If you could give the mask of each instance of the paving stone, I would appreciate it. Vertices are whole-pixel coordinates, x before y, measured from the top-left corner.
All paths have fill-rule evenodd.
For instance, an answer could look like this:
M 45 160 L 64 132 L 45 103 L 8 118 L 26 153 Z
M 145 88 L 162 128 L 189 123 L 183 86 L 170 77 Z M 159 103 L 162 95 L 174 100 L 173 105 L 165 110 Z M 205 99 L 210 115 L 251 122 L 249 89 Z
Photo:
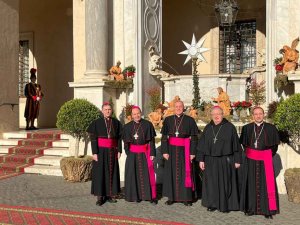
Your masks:
M 221 212 L 207 212 L 205 208 L 201 206 L 200 200 L 191 207 L 187 207 L 179 203 L 169 206 L 164 205 L 166 198 L 161 199 L 155 207 L 148 202 L 134 203 L 125 202 L 124 199 L 120 199 L 116 204 L 107 203 L 100 207 L 95 205 L 95 197 L 90 195 L 91 182 L 79 183 L 70 183 L 66 181 L 61 177 L 27 174 L 23 175 L 3 180 L 0 180 L 0 204 L 14 205 L 67 210 L 96 213 L 115 215 L 129 216 L 187 223 L 201 225 L 222 225 L 226 224 L 231 225 L 254 225 L 258 224 L 286 225 L 298 225 L 300 220 L 300 204 L 289 203 L 286 195 L 280 195 L 280 207 L 281 213 L 275 216 L 273 220 L 267 220 L 261 216 L 257 216 L 247 217 L 241 212 L 219 213 Z

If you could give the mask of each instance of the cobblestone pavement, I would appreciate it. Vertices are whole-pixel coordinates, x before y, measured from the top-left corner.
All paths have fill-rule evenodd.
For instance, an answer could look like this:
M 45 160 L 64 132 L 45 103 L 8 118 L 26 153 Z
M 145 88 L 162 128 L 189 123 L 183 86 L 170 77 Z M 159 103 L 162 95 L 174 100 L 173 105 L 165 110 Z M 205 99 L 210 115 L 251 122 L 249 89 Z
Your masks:
M 219 213 L 221 212 L 208 212 L 201 205 L 200 200 L 191 207 L 187 207 L 179 203 L 167 207 L 164 203 L 167 200 L 164 198 L 159 201 L 158 205 L 154 206 L 148 202 L 134 203 L 125 202 L 122 198 L 117 204 L 107 203 L 100 207 L 95 205 L 95 197 L 90 195 L 90 182 L 82 183 L 71 183 L 64 181 L 62 177 L 35 175 L 26 174 L 21 176 L 0 180 L 0 204 L 36 207 L 58 209 L 105 214 L 129 216 L 169 221 L 183 222 L 188 224 L 211 225 L 227 224 L 229 225 L 242 224 L 244 225 L 249 224 L 253 225 L 257 224 L 296 225 L 300 224 L 300 204 L 295 204 L 288 202 L 286 195 L 280 195 L 280 202 L 281 214 L 275 216 L 273 220 L 268 220 L 261 216 L 257 216 L 247 217 L 241 212 Z

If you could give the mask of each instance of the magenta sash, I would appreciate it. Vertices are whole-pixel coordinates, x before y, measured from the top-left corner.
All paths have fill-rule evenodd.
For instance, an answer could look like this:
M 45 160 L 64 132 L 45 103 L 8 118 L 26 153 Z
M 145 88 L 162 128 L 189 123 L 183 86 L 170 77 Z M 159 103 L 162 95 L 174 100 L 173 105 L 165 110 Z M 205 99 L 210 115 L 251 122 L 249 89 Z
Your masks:
M 136 145 L 130 144 L 130 152 L 137 153 L 145 153 L 147 159 L 147 163 L 149 176 L 151 188 L 152 194 L 152 199 L 156 199 L 156 184 L 155 177 L 154 166 L 152 161 L 150 158 L 150 153 L 151 149 L 150 148 L 150 144 L 140 145 Z
M 265 171 L 268 197 L 269 206 L 269 210 L 277 210 L 276 196 L 275 193 L 275 181 L 273 164 L 272 157 L 272 151 L 269 149 L 261 151 L 258 151 L 253 149 L 247 148 L 246 151 L 246 156 L 250 159 L 256 160 L 260 160 L 264 162 Z
M 180 146 L 185 148 L 185 187 L 189 188 L 193 188 L 194 191 L 194 187 L 193 182 L 191 176 L 191 170 L 190 153 L 190 138 L 186 138 L 170 137 L 169 140 L 169 144 L 175 146 Z
M 118 146 L 117 140 L 115 139 L 114 139 L 98 138 L 98 145 L 99 147 L 108 148 L 117 148 Z

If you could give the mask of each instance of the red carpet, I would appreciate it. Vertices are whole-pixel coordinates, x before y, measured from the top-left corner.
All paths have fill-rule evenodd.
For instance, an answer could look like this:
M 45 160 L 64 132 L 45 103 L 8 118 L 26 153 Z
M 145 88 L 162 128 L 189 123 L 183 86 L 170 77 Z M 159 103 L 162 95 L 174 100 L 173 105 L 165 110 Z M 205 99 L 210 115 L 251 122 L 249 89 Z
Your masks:
M 43 155 L 45 149 L 52 147 L 52 142 L 60 139 L 60 131 L 50 132 L 42 131 L 33 132 L 27 133 L 27 138 L 18 141 L 18 145 L 13 147 L 9 148 L 9 153 L 6 155 L 0 156 L 0 180 L 6 178 L 19 175 L 24 173 L 24 168 L 30 166 L 34 165 L 34 159 Z
M 92 225 L 121 225 L 131 224 L 168 225 L 187 225 L 183 223 L 170 222 L 137 218 L 128 217 L 122 216 L 114 216 L 101 214 L 89 213 L 67 211 L 37 208 L 33 208 L 20 206 L 17 207 L 13 206 L 0 205 L 0 224 L 27 225 Z

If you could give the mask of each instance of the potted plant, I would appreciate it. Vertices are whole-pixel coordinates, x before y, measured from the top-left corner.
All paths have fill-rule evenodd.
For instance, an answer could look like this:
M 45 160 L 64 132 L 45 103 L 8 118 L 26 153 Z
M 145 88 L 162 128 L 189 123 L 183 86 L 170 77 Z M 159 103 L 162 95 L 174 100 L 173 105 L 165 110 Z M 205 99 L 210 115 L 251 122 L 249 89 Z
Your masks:
M 131 65 L 126 67 L 125 68 L 122 73 L 123 73 L 126 78 L 132 78 L 130 79 L 134 78 L 135 73 L 136 69 L 135 66 Z
M 299 153 L 300 149 L 300 113 L 299 109 L 300 101 L 300 93 L 293 95 L 287 99 L 281 102 L 277 107 L 274 118 L 274 122 L 277 127 L 281 133 L 285 132 L 288 136 L 289 143 L 293 149 Z M 285 171 L 284 176 L 285 183 L 287 191 L 289 201 L 295 202 L 296 203 L 300 203 L 300 191 L 299 187 L 300 183 L 300 168 L 292 168 L 294 169 L 289 169 Z M 281 139 L 285 137 L 281 137 Z
M 247 111 L 252 105 L 252 103 L 248 101 L 236 101 L 238 102 L 234 102 L 232 106 L 236 111 L 240 118 L 246 118 L 248 114 Z
M 275 66 L 276 73 L 282 73 L 283 69 L 283 65 L 281 64 L 282 58 L 283 57 L 278 57 L 274 59 L 273 62 L 274 68 Z
M 284 63 L 282 63 L 282 57 L 278 57 L 274 59 L 273 63 L 276 73 L 276 75 L 274 79 L 275 87 L 277 90 L 282 88 L 287 85 L 288 85 L 289 81 L 288 82 L 288 77 L 285 73 L 284 75 L 283 72 Z
M 69 181 L 76 182 L 86 181 L 91 179 L 92 157 L 90 156 L 79 156 L 79 144 L 81 140 L 87 140 L 88 135 L 86 131 L 91 122 L 99 117 L 100 115 L 99 109 L 94 105 L 88 101 L 84 99 L 73 99 L 63 104 L 59 111 L 57 115 L 57 119 L 56 126 L 64 132 L 72 136 L 75 140 L 75 151 L 74 156 L 69 157 L 65 157 L 60 161 L 60 165 L 64 178 Z

